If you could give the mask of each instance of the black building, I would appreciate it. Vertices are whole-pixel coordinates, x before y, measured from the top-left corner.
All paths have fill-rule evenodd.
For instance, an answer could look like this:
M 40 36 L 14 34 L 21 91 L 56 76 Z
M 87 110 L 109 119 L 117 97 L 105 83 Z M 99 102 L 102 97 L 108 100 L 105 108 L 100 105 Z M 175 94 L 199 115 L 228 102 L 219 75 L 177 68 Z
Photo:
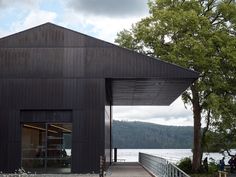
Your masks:
M 99 155 L 106 155 L 106 161 L 111 163 L 111 138 L 112 118 L 111 105 L 168 105 L 176 99 L 194 80 L 198 78 L 198 74 L 190 70 L 149 57 L 65 28 L 47 23 L 46 24 L 15 34 L 0 39 L 0 159 L 0 171 L 7 172 L 13 172 L 21 167 L 33 172 L 56 172 L 60 173 L 67 172 L 78 173 L 97 172 L 99 168 Z

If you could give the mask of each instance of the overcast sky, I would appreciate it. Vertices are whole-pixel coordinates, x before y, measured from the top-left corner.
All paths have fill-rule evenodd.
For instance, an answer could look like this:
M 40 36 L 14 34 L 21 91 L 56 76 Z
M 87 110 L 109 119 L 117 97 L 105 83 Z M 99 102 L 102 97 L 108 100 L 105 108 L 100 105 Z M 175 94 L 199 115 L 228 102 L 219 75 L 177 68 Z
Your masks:
M 118 32 L 125 28 L 129 29 L 133 23 L 148 15 L 147 0 L 66 0 L 68 1 L 60 0 L 0 0 L 0 37 L 2 37 L 23 30 L 48 22 L 51 22 L 86 34 L 113 43 L 117 33 Z M 124 107 L 113 107 L 113 119 L 132 121 L 136 120 L 167 125 L 193 125 L 192 112 L 190 109 L 186 110 L 180 98 L 169 106 L 163 106 L 159 107 L 155 106 Z

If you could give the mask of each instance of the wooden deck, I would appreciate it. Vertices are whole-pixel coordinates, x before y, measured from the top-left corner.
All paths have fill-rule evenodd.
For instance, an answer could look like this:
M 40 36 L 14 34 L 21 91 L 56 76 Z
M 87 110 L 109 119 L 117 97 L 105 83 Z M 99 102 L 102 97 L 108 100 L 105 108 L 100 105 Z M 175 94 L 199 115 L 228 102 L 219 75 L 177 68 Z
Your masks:
M 232 173 L 227 176 L 229 177 L 236 177 L 236 173 Z
M 118 163 L 114 163 L 108 170 L 106 174 L 106 176 L 113 177 L 151 177 L 151 173 L 150 175 L 139 163 L 135 162 L 116 162 Z

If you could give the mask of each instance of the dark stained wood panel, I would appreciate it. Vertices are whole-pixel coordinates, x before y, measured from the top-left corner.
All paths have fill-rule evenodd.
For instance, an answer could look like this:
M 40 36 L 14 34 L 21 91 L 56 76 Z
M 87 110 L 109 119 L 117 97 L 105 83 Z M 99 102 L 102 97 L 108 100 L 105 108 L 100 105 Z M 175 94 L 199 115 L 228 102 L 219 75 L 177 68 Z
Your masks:
M 4 38 L 0 39 L 0 47 L 16 48 L 21 47 L 27 47 L 25 48 L 34 47 L 49 47 L 47 48 L 54 47 L 92 47 L 103 46 L 108 47 L 113 45 L 104 41 L 96 39 L 90 36 L 71 30 L 55 25 L 50 23 L 46 23 L 37 27 L 26 30 L 9 36 Z
M 84 69 L 85 49 L 77 48 L 79 49 L 73 49 L 67 48 L 69 49 L 59 48 L 29 48 L 31 49 L 25 48 L 8 48 L 6 49 L 0 48 L 0 78 L 57 78 L 80 77 L 80 78 L 84 77 Z
M 72 171 L 75 172 L 88 173 L 92 171 L 97 172 L 99 171 L 99 162 L 100 156 L 104 156 L 104 110 L 88 110 L 86 111 L 75 111 L 74 115 L 73 124 L 72 147 Z
M 80 91 L 83 95 L 85 100 L 84 101 L 85 105 L 81 105 L 83 109 L 77 110 L 75 108 L 73 115 L 73 122 L 72 149 L 73 147 L 72 154 L 73 154 L 72 159 L 72 171 L 75 172 L 79 171 L 82 173 L 87 173 L 92 171 L 97 172 L 99 171 L 99 162 L 100 156 L 104 155 L 105 138 L 104 133 L 105 120 L 104 119 L 105 113 L 104 115 L 105 97 L 105 80 L 101 79 L 100 80 L 96 79 L 88 79 L 90 80 L 85 80 L 83 84 L 79 84 L 84 87 Z
M 137 53 L 117 46 L 115 46 L 108 48 L 101 47 L 95 48 L 86 48 L 86 53 L 87 51 L 85 63 L 86 69 L 85 73 L 86 77 L 92 77 L 113 78 L 167 78 L 171 78 L 175 79 L 182 78 L 188 78 L 193 80 L 198 77 L 198 73 L 192 71 L 166 62 Z
M 19 112 L 16 110 L 9 110 L 11 109 L 5 110 L 1 110 L 0 108 L 0 122 L 1 120 L 0 127 L 0 136 L 1 140 L 0 147 L 0 171 L 11 172 L 20 167 L 20 154 L 21 156 L 20 133 Z
M 8 149 L 8 139 L 9 135 L 8 124 L 8 119 L 9 115 L 8 114 L 9 110 L 6 110 L 0 109 L 0 140 L 1 140 L 0 147 L 0 171 L 9 171 L 9 169 L 7 167 L 8 155 L 7 157 Z
M 21 110 L 20 113 L 20 121 L 21 123 L 32 122 L 40 122 L 59 123 L 57 122 L 64 123 L 62 122 L 68 123 L 72 123 L 72 110 Z
M 114 47 L 105 48 L 101 47 L 93 48 L 39 48 L 0 48 L 0 78 L 66 78 L 70 77 L 89 78 L 157 78 L 176 79 L 187 78 L 193 80 L 197 78 L 198 74 L 189 70 L 152 58 L 136 53 L 134 53 L 128 50 L 114 46 Z

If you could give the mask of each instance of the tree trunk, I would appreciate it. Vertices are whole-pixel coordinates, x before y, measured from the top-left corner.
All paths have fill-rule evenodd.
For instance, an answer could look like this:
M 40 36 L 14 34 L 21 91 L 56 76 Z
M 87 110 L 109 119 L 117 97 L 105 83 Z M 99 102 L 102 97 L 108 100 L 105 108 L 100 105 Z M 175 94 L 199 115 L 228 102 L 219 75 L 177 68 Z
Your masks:
M 194 131 L 193 154 L 193 159 L 192 168 L 193 172 L 199 172 L 200 170 L 202 157 L 201 142 L 201 107 L 199 103 L 199 97 L 198 93 L 195 89 L 195 88 L 194 84 L 191 88 L 192 93 L 193 97 L 192 101 L 193 105 L 193 109 L 194 127 Z
M 202 150 L 201 155 L 201 159 L 202 161 L 203 153 L 205 150 L 208 151 L 208 149 L 206 141 L 206 134 L 209 128 L 210 122 L 211 111 L 209 110 L 207 111 L 206 120 L 206 127 L 203 129 L 201 137 L 201 152 Z

